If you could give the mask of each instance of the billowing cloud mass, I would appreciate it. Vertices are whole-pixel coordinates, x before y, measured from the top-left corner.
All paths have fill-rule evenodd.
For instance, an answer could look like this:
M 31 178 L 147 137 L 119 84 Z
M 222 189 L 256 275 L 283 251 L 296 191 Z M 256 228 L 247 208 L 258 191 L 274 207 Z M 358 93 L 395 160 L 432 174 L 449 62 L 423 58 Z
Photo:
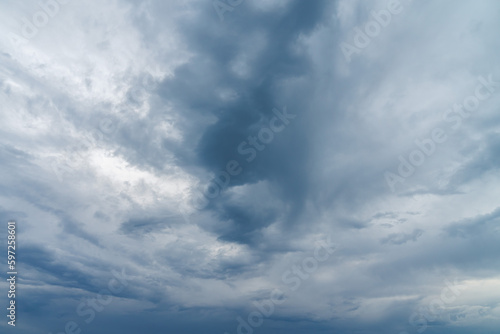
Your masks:
M 229 0 L 128 1 L 7 0 L 0 3 L 0 161 L 0 238 L 7 249 L 7 221 L 16 221 L 16 327 L 8 323 L 8 274 L 1 274 L 2 333 L 126 333 L 248 333 L 395 333 L 497 333 L 500 325 L 500 55 L 500 3 L 494 0 L 476 1 L 379 0 L 375 1 Z M 7 254 L 0 256 L 2 271 L 7 272 Z

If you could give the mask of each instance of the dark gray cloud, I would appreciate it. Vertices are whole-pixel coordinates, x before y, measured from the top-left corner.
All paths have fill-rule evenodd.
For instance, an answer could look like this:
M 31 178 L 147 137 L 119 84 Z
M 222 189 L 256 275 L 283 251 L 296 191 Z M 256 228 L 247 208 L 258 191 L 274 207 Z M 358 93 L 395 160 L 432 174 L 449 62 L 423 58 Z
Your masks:
M 388 244 L 400 245 L 410 241 L 417 241 L 418 238 L 423 234 L 423 230 L 419 229 L 415 229 L 413 232 L 409 233 L 397 233 L 391 234 L 381 240 L 381 243 L 385 244 L 390 243 Z
M 0 101 L 3 126 L 0 130 L 0 218 L 17 220 L 19 241 L 19 326 L 14 330 L 21 334 L 41 331 L 59 333 L 68 321 L 76 321 L 83 331 L 95 333 L 123 332 L 238 333 L 238 316 L 245 320 L 279 288 L 284 295 L 253 333 L 414 333 L 420 328 L 410 318 L 415 313 L 427 333 L 489 333 L 499 327 L 498 225 L 498 116 L 500 86 L 486 85 L 480 92 L 491 92 L 470 114 L 448 111 L 475 95 L 483 77 L 500 81 L 498 25 L 499 5 L 494 1 L 434 2 L 401 0 L 397 11 L 393 2 L 269 0 L 229 1 L 75 2 L 57 5 L 45 25 L 36 26 L 35 36 L 27 37 L 25 28 L 43 8 L 36 0 L 20 3 L 6 2 L 1 9 Z M 130 282 L 88 325 L 76 309 L 83 300 L 96 297 L 123 268 Z M 392 190 L 385 173 L 400 175 L 401 158 L 413 162 L 419 150 L 425 152 L 410 174 L 401 178 Z M 441 296 L 449 281 L 458 282 L 461 292 L 451 303 Z M 448 138 L 431 149 L 421 147 L 438 127 Z M 321 262 L 318 247 L 328 241 L 337 244 L 336 252 Z M 359 49 L 348 62 L 339 45 L 349 43 Z M 429 306 L 437 300 L 445 303 L 438 317 L 429 313 Z M 222 22 L 213 3 L 227 5 Z M 379 32 L 367 31 L 377 20 L 382 22 Z M 233 160 L 242 171 L 228 174 Z M 10 326 L 0 323 L 1 332 L 12 332 Z M 276 113 L 294 115 L 285 120 Z M 3 229 L 0 236 L 5 241 L 8 232 Z

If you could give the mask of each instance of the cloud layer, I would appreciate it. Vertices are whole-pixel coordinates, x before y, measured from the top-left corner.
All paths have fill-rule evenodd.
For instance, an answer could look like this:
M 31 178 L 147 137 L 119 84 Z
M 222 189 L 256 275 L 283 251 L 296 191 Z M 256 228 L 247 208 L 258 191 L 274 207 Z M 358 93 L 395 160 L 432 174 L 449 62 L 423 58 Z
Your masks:
M 18 222 L 18 323 L 15 329 L 1 321 L 0 328 L 7 333 L 59 333 L 74 327 L 90 333 L 258 333 L 494 333 L 500 322 L 499 224 L 500 74 L 499 51 L 500 5 L 495 1 L 301 1 L 297 0 L 199 1 L 72 1 L 4 1 L 0 11 L 0 101 L 3 126 L 0 131 L 0 220 Z M 7 240 L 7 228 L 2 228 L 0 238 Z M 5 280 L 0 288 L 9 291 Z

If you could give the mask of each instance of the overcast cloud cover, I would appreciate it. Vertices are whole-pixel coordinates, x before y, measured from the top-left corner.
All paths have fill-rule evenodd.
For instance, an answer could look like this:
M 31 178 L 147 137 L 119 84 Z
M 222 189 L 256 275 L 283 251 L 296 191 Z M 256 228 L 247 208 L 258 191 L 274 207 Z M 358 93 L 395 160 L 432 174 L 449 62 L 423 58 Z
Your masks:
M 7 248 L 7 220 L 17 220 L 17 326 L 7 325 L 7 257 L 1 255 L 1 333 L 151 333 L 274 333 L 455 333 L 497 333 L 500 326 L 500 38 L 500 2 L 493 0 L 470 1 L 256 0 L 95 1 L 3 0 L 0 4 L 0 210 L 2 250 Z

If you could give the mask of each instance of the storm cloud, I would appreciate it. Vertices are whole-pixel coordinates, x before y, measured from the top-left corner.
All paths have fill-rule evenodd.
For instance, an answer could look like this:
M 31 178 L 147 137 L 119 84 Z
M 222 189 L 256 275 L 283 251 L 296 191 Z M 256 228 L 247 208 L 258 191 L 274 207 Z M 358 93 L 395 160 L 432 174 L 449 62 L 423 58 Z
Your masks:
M 500 124 L 499 3 L 495 1 L 410 1 L 292 0 L 82 1 L 37 0 L 0 4 L 0 93 L 2 124 L 0 131 L 0 216 L 5 223 L 15 219 L 18 229 L 18 328 L 0 322 L 1 333 L 59 333 L 74 327 L 89 333 L 360 333 L 495 333 L 500 325 L 500 231 L 499 180 Z M 7 227 L 0 229 L 0 239 L 7 240 Z M 8 259 L 3 255 L 0 264 L 6 269 Z M 0 289 L 9 291 L 5 279 Z M 3 291 L 2 305 L 9 303 Z

